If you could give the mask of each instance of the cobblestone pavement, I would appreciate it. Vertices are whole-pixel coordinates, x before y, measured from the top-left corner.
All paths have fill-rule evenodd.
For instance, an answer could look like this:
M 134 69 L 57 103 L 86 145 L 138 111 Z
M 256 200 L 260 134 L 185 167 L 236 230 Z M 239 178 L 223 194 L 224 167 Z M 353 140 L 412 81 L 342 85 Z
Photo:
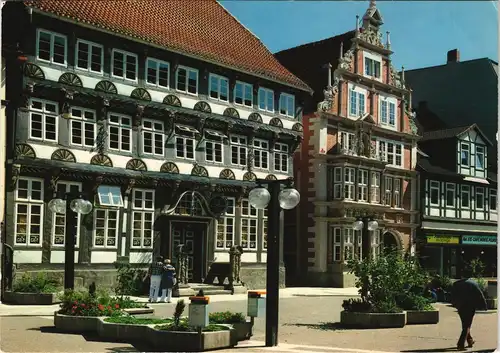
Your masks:
M 279 347 L 263 348 L 264 334 L 264 319 L 256 319 L 255 334 L 251 341 L 244 342 L 241 347 L 220 351 L 237 353 L 254 352 L 300 353 L 309 352 L 325 353 L 334 352 L 357 353 L 416 352 L 446 352 L 455 346 L 460 329 L 459 319 L 454 309 L 446 305 L 438 305 L 440 312 L 440 323 L 436 325 L 407 326 L 401 329 L 355 330 L 339 329 L 337 323 L 340 318 L 341 303 L 344 298 L 337 296 L 296 296 L 280 299 L 280 316 Z M 4 352 L 139 352 L 147 349 L 126 344 L 107 342 L 97 342 L 96 338 L 69 334 L 60 334 L 55 331 L 51 316 L 16 317 L 0 317 L 0 349 Z M 476 314 L 472 332 L 477 344 L 471 352 L 492 352 L 496 346 L 497 326 L 496 311 Z M 212 303 L 209 311 L 235 311 L 246 312 L 246 301 L 222 301 Z M 156 316 L 172 316 L 174 304 L 155 304 Z

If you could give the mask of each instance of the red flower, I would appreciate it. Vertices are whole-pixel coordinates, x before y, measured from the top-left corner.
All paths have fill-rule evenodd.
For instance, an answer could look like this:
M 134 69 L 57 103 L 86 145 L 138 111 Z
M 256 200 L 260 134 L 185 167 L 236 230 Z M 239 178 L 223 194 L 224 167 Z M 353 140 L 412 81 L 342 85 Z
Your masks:
M 115 304 L 115 308 L 118 309 L 119 309 L 119 304 Z
M 79 303 L 75 300 L 74 303 L 76 305 Z
M 82 303 L 81 306 L 83 308 L 87 307 L 86 306 L 86 305 Z
M 99 310 L 103 311 L 104 310 L 104 306 L 101 304 L 98 305 Z
M 72 308 L 74 311 L 76 308 L 75 304 Z
M 107 309 L 110 310 L 111 310 L 111 306 L 108 306 Z

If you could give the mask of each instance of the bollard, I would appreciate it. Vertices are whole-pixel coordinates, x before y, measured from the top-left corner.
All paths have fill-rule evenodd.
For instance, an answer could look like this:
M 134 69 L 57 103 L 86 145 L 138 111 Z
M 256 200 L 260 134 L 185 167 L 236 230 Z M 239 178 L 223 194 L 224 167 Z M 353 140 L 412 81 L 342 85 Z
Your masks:
M 247 314 L 251 319 L 251 324 L 253 328 L 254 322 L 254 317 L 261 317 L 265 316 L 266 312 L 266 298 L 262 296 L 265 295 L 267 291 L 248 291 L 247 296 L 248 296 L 247 307 Z
M 189 296 L 190 301 L 189 310 L 189 323 L 191 327 L 197 328 L 198 332 L 201 336 L 202 329 L 209 325 L 208 305 L 210 301 L 209 296 Z

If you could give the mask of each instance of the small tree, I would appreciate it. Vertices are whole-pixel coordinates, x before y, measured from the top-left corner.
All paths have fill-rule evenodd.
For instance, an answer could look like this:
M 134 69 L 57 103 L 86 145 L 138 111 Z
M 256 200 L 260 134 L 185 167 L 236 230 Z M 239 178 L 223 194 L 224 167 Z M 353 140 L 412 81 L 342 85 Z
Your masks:
M 179 327 L 180 325 L 180 319 L 185 309 L 185 303 L 183 299 L 179 300 L 178 299 L 176 306 L 175 305 L 174 318 L 174 325 L 175 327 Z

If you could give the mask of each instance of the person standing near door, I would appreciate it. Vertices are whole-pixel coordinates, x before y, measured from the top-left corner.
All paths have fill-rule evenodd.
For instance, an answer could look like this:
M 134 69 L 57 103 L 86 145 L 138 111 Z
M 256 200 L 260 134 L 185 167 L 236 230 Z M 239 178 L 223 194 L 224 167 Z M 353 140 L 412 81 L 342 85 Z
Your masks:
M 163 271 L 164 264 L 163 263 L 163 256 L 158 256 L 155 263 L 154 261 L 150 266 L 148 273 L 150 277 L 150 281 L 149 302 L 156 302 L 158 298 L 161 282 Z
M 462 328 L 461 334 L 457 343 L 457 350 L 465 350 L 465 342 L 467 339 L 468 347 L 473 347 L 475 342 L 470 333 L 470 331 L 474 315 L 476 310 L 487 310 L 487 304 L 483 293 L 477 282 L 471 279 L 465 278 L 455 282 L 452 287 L 452 304 L 457 310 L 461 320 Z
M 163 268 L 163 272 L 161 282 L 162 295 L 160 301 L 170 303 L 172 295 L 172 290 L 175 284 L 176 284 L 176 280 L 175 275 L 176 277 L 175 267 L 171 265 L 171 261 L 169 259 L 165 259 L 165 264 Z

